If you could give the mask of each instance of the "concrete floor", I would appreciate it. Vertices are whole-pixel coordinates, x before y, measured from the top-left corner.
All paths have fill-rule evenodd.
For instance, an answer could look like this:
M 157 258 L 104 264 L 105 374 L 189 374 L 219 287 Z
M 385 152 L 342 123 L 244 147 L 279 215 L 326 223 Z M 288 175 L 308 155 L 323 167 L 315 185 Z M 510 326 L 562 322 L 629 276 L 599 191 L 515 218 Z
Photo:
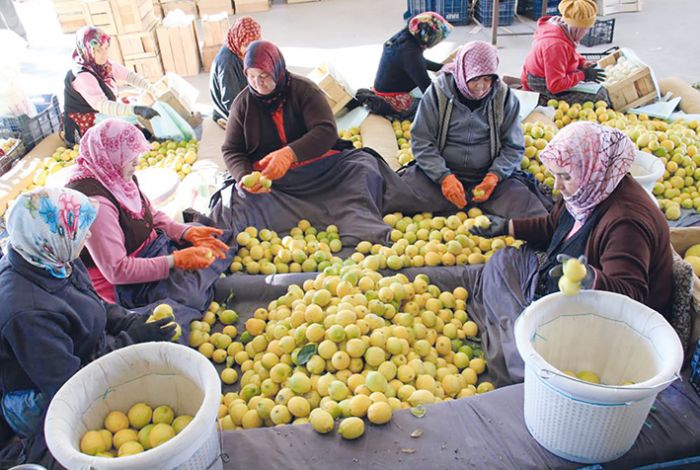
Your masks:
M 251 14 L 262 25 L 263 37 L 281 46 L 291 71 L 306 73 L 319 64 L 326 63 L 353 89 L 371 85 L 384 41 L 404 25 L 403 14 L 406 9 L 406 0 L 329 0 L 300 4 L 287 4 L 279 0 L 274 0 L 271 11 Z M 690 82 L 700 81 L 700 56 L 694 31 L 700 18 L 700 0 L 644 0 L 642 12 L 613 15 L 616 20 L 614 45 L 631 48 L 653 68 L 658 79 L 675 74 Z M 29 36 L 29 47 L 18 52 L 23 78 L 22 83 L 29 93 L 57 93 L 62 98 L 63 78 L 70 65 L 73 36 L 60 34 L 52 2 L 48 0 L 25 0 L 15 4 Z M 530 47 L 531 36 L 499 37 L 500 72 L 518 76 L 524 59 Z M 448 39 L 426 53 L 427 58 L 440 60 L 458 45 L 471 40 L 490 40 L 490 32 L 473 23 L 455 28 Z M 202 110 L 210 109 L 208 93 L 208 74 L 202 73 L 187 79 L 201 91 L 198 103 Z M 508 31 L 515 32 L 532 31 L 536 23 L 522 16 Z M 581 47 L 582 53 L 603 50 L 611 45 L 592 48 Z

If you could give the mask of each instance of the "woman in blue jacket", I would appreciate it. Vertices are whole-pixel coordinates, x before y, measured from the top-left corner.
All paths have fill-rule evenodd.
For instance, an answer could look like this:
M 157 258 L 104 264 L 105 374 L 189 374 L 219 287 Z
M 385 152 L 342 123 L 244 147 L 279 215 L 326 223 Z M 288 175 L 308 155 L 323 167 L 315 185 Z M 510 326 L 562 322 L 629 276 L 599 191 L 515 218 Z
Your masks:
M 21 195 L 8 215 L 9 248 L 0 263 L 0 394 L 0 469 L 27 462 L 51 462 L 43 437 L 44 414 L 51 399 L 61 386 L 84 365 L 112 350 L 134 343 L 171 339 L 176 325 L 164 325 L 173 319 L 168 318 L 145 324 L 146 317 L 102 301 L 93 288 L 85 267 L 77 258 L 90 234 L 89 229 L 96 216 L 96 209 L 87 197 L 71 189 L 45 188 Z
M 439 43 L 447 37 L 454 27 L 436 12 L 423 12 L 411 18 L 407 26 L 384 43 L 383 50 L 373 88 L 358 90 L 356 98 L 373 113 L 403 119 L 410 119 L 415 113 L 418 101 L 409 93 L 417 87 L 424 93 L 432 82 L 427 71 L 438 72 L 443 64 L 433 62 L 424 58 L 423 52 Z

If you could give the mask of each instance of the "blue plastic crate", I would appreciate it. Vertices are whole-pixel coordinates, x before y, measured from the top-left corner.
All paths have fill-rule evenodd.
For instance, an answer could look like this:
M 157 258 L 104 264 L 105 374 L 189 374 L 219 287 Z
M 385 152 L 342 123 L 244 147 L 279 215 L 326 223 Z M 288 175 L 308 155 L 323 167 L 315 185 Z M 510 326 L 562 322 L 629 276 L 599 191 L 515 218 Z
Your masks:
M 30 100 L 36 106 L 37 112 L 37 116 L 31 117 L 26 115 L 16 116 L 4 116 L 0 117 L 0 129 L 8 130 L 19 134 L 24 145 L 25 150 L 29 151 L 34 148 L 37 144 L 47 136 L 60 130 L 62 121 L 62 117 L 57 96 L 50 94 L 31 96 Z
M 6 153 L 0 154 L 0 175 L 2 175 L 9 171 L 15 163 L 21 159 L 25 154 L 25 148 L 19 134 L 6 130 L 0 130 L 0 139 L 16 138 L 19 141 Z
M 417 14 L 427 11 L 433 11 L 438 13 L 453 25 L 465 25 L 469 23 L 471 19 L 470 12 L 470 0 L 407 0 L 407 9 L 403 18 L 407 20 Z
M 493 0 L 476 0 L 476 5 L 474 9 L 474 15 L 476 20 L 482 25 L 489 28 L 492 24 L 493 12 Z M 509 26 L 514 22 L 516 0 L 502 0 L 499 4 L 498 26 Z
M 526 16 L 535 20 L 539 19 L 541 15 L 543 0 L 519 0 L 517 8 L 517 13 L 520 15 Z M 547 0 L 547 6 L 546 15 L 559 15 L 558 6 L 561 0 Z

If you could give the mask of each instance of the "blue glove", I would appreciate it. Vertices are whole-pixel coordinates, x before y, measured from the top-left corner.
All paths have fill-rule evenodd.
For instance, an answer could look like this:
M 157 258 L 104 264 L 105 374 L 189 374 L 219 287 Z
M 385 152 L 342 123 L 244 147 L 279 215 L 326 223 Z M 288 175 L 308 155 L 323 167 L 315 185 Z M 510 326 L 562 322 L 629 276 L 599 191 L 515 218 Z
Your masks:
M 586 267 L 586 275 L 580 282 L 581 289 L 592 289 L 595 279 L 595 270 L 592 266 L 588 264 L 586 256 L 579 256 L 578 261 Z M 561 263 L 550 269 L 548 274 L 551 278 L 556 279 L 560 278 L 563 274 L 563 267 L 566 262 L 574 258 L 565 254 L 558 254 L 555 259 L 560 263 Z

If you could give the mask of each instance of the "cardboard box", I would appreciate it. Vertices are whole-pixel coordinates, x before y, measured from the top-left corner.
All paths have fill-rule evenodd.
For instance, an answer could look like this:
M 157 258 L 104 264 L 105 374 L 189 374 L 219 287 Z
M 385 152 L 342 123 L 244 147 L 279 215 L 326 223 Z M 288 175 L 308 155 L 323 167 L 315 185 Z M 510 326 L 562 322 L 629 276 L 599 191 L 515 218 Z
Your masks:
M 124 64 L 126 68 L 135 72 L 151 80 L 156 80 L 163 77 L 163 67 L 160 56 L 139 59 L 125 60 Z
M 597 0 L 598 15 L 605 16 L 617 13 L 630 12 L 637 12 L 642 10 L 642 0 Z
M 194 128 L 198 127 L 203 121 L 202 115 L 194 110 L 194 106 L 198 92 L 194 87 L 178 76 L 168 73 L 153 84 L 154 88 L 158 91 L 157 101 L 168 104 L 172 109 L 184 119 Z M 155 101 L 153 97 L 148 93 L 144 93 L 139 100 L 143 105 L 152 105 Z M 151 131 L 149 121 L 141 121 Z
M 163 11 L 163 17 L 167 17 L 170 12 L 178 9 L 182 11 L 187 15 L 190 15 L 196 17 L 198 16 L 196 3 L 192 0 L 177 0 L 175 1 L 170 1 L 165 3 L 161 2 L 161 7 Z
M 155 23 L 151 29 L 143 32 L 118 35 L 117 38 L 121 51 L 122 56 L 126 60 L 130 60 L 143 59 L 157 56 L 159 52 L 158 41 L 155 30 Z
M 178 27 L 172 27 L 158 26 L 156 29 L 164 71 L 168 72 L 172 72 L 182 76 L 188 76 L 197 75 L 200 70 L 200 61 L 198 43 L 194 20 L 187 25 Z
M 221 13 L 225 13 L 230 16 L 234 14 L 234 10 L 232 0 L 197 0 L 197 6 L 200 17 L 206 15 L 215 15 Z
M 611 85 L 606 86 L 612 105 L 613 109 L 620 112 L 650 103 L 656 100 L 658 96 L 658 92 L 650 70 L 648 66 L 644 65 L 630 76 L 625 79 Z M 609 65 L 614 65 L 624 53 L 619 50 L 599 60 L 597 63 L 600 67 L 604 68 Z
M 235 10 L 236 14 L 259 12 L 268 11 L 270 8 L 270 0 L 234 0 L 235 6 Z
M 353 98 L 347 91 L 329 72 L 327 66 L 322 65 L 311 72 L 308 76 L 308 78 L 318 85 L 325 94 L 334 115 L 338 114 Z
M 201 26 L 202 24 L 200 42 L 203 47 L 215 46 L 219 46 L 226 43 L 229 26 L 228 18 L 219 18 L 214 20 L 202 19 Z

